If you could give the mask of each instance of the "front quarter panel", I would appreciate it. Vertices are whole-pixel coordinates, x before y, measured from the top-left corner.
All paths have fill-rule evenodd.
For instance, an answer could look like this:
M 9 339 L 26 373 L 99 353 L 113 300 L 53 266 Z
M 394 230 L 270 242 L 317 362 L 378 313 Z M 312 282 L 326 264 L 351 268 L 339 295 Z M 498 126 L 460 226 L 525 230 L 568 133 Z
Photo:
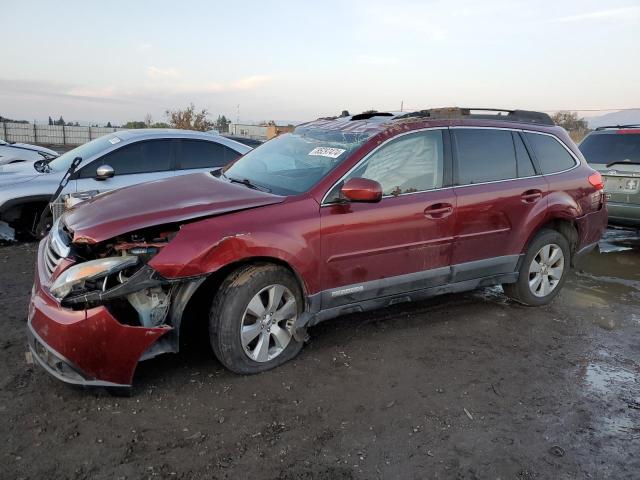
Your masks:
M 170 244 L 151 260 L 150 266 L 167 278 L 180 278 L 197 276 L 212 273 L 227 265 L 256 258 L 272 258 L 287 263 L 303 281 L 306 292 L 311 295 L 320 289 L 318 260 L 320 256 L 320 232 L 319 205 L 312 197 L 303 198 L 292 198 L 282 203 L 242 211 L 210 218 L 184 225 Z

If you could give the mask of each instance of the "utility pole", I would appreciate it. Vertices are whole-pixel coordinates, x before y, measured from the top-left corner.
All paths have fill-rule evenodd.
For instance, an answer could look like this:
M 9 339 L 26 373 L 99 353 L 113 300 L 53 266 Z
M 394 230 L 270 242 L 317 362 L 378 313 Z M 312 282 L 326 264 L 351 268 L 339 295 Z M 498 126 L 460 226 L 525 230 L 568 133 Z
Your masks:
M 401 100 L 400 112 L 403 112 L 403 100 Z

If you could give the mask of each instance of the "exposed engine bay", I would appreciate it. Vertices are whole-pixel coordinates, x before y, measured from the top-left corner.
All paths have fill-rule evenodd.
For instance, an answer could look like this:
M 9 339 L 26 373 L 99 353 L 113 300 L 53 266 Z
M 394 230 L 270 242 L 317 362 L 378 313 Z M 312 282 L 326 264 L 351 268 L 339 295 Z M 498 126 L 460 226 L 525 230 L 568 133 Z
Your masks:
M 48 264 L 53 280 L 49 288 L 52 295 L 65 307 L 77 310 L 83 310 L 102 305 L 114 314 L 114 318 L 124 324 L 149 328 L 163 326 L 175 327 L 179 325 L 182 312 L 187 301 L 204 278 L 170 280 L 164 278 L 149 266 L 148 262 L 165 247 L 177 233 L 178 226 L 159 226 L 125 234 L 97 244 L 70 242 L 73 235 L 59 219 L 53 226 L 47 247 L 55 264 Z M 61 261 L 71 262 L 70 266 L 62 271 L 56 278 L 53 274 Z

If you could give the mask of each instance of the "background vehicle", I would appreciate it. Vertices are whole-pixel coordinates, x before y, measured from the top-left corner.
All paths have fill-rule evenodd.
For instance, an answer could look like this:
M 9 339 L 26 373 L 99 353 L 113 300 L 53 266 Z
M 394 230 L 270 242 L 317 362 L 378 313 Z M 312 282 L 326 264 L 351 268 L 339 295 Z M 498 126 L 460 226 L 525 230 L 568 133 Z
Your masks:
M 599 171 L 602 175 L 608 200 L 609 224 L 620 226 L 640 228 L 640 125 L 619 125 L 600 127 L 586 136 L 579 146 L 582 153 L 591 167 Z
M 307 328 L 329 318 L 489 285 L 502 285 L 508 296 L 526 305 L 545 305 L 559 293 L 574 258 L 596 246 L 606 226 L 607 217 L 600 175 L 588 166 L 566 132 L 542 113 L 518 111 L 474 114 L 470 109 L 436 109 L 405 114 L 373 113 L 324 119 L 301 125 L 243 156 L 217 176 L 207 173 L 163 180 L 97 196 L 65 214 L 41 244 L 29 321 L 31 353 L 48 371 L 64 381 L 93 385 L 130 386 L 138 360 L 178 350 L 182 320 L 208 325 L 212 349 L 223 364 L 234 372 L 249 374 L 271 369 L 294 357 L 302 347 Z
M 253 139 L 245 137 L 238 136 L 224 135 L 224 137 L 244 144 L 253 148 L 255 148 L 260 145 L 264 143 L 263 141 L 255 139 Z
M 221 136 L 214 136 L 207 133 L 183 130 L 159 129 L 141 129 L 115 132 L 101 137 L 78 147 L 45 164 L 20 164 L 4 166 L 0 172 L 0 220 L 4 221 L 23 234 L 35 234 L 41 215 L 75 157 L 82 157 L 82 162 L 60 195 L 83 192 L 97 193 L 158 179 L 219 168 L 249 151 L 250 147 Z
M 51 160 L 59 156 L 59 153 L 53 150 L 40 146 L 21 143 L 10 143 L 0 140 L 0 166 L 5 165 L 26 162 L 32 163 L 38 161 L 44 160 L 46 161 Z

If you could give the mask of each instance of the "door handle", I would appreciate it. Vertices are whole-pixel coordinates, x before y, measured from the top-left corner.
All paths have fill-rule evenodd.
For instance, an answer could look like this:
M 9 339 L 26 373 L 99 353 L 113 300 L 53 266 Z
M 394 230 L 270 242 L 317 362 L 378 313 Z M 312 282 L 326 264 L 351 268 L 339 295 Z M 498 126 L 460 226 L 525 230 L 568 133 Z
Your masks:
M 533 190 L 528 190 L 523 193 L 522 192 L 521 199 L 524 204 L 525 203 L 534 203 L 538 201 L 542 196 L 542 191 L 537 189 L 531 189 Z
M 431 205 L 424 210 L 424 215 L 428 218 L 435 219 L 439 219 L 447 217 L 453 213 L 453 205 L 448 203 L 437 203 L 432 205 Z

